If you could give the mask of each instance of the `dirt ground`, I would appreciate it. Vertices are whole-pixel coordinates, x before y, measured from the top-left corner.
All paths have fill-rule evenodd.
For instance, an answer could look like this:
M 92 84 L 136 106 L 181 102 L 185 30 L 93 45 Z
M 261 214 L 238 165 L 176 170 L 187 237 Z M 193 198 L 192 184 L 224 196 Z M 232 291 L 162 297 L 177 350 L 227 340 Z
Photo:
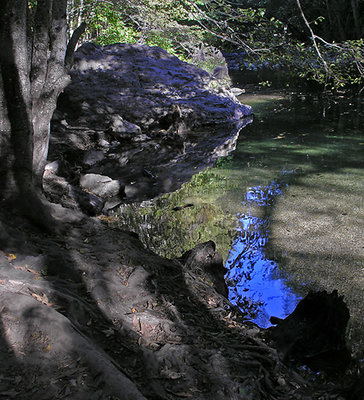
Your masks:
M 55 222 L 62 227 L 62 234 L 45 234 L 18 216 L 1 211 L 0 250 L 0 302 L 1 328 L 0 399 L 11 399 L 182 399 L 344 399 L 344 394 L 335 383 L 313 381 L 280 363 L 276 352 L 264 338 L 264 332 L 251 324 L 242 323 L 240 315 L 222 295 L 218 294 L 208 277 L 190 263 L 186 266 L 179 261 L 162 259 L 144 248 L 134 234 L 110 228 L 106 216 L 92 217 L 54 205 L 51 210 Z

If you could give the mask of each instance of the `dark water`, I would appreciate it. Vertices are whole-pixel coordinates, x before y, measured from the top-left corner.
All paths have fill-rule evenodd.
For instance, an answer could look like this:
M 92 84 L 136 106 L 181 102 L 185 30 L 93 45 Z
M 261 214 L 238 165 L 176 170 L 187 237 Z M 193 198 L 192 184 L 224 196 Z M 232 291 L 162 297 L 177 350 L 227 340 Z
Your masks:
M 361 98 L 349 98 L 325 99 L 315 95 L 282 93 L 245 94 L 240 98 L 241 102 L 252 106 L 255 114 L 254 122 L 242 130 L 235 151 L 217 162 L 216 166 L 197 175 L 179 191 L 165 196 L 153 202 L 124 207 L 119 218 L 119 225 L 137 231 L 146 245 L 163 256 L 172 257 L 178 256 L 201 241 L 214 240 L 226 261 L 226 266 L 229 270 L 226 276 L 230 301 L 238 305 L 249 319 L 264 327 L 270 326 L 269 316 L 284 317 L 292 312 L 300 298 L 307 292 L 306 282 L 302 280 L 293 286 L 285 268 L 283 257 L 273 257 L 266 252 L 270 244 L 271 231 L 275 224 L 277 207 L 282 200 L 287 200 L 287 193 L 295 200 L 300 198 L 304 185 L 322 189 L 324 202 L 327 190 L 334 196 L 342 191 L 342 181 L 354 193 L 363 193 L 364 150 L 363 116 L 364 109 Z M 341 196 L 339 201 L 345 202 L 346 196 Z

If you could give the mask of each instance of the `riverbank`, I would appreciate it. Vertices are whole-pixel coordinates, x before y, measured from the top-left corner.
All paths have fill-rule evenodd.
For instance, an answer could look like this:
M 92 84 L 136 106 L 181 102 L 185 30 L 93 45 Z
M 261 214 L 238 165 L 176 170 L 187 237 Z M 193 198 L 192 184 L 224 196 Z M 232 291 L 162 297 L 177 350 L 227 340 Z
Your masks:
M 119 98 L 110 100 L 110 104 L 98 93 L 92 93 L 96 103 L 71 103 L 68 116 L 58 110 L 53 121 L 53 133 L 50 151 L 51 159 L 44 177 L 45 193 L 53 203 L 45 204 L 55 223 L 47 234 L 10 210 L 0 209 L 0 296 L 1 334 L 0 395 L 6 398 L 27 399 L 160 399 L 173 400 L 188 398 L 199 400 L 212 399 L 312 399 L 327 398 L 344 399 L 348 391 L 346 386 L 334 383 L 329 379 L 313 380 L 310 373 L 289 368 L 282 363 L 263 330 L 250 323 L 243 322 L 240 314 L 221 293 L 221 279 L 203 266 L 210 267 L 220 275 L 222 260 L 211 243 L 203 247 L 205 252 L 193 252 L 183 258 L 167 260 L 156 255 L 142 245 L 135 233 L 112 228 L 105 213 L 124 198 L 131 200 L 157 192 L 159 175 L 152 168 L 160 159 L 153 159 L 154 155 L 182 154 L 168 165 L 167 173 L 177 164 L 176 175 L 186 164 L 193 171 L 193 163 L 213 160 L 206 157 L 195 158 L 197 147 L 216 149 L 214 127 L 237 113 L 233 126 L 247 120 L 241 117 L 252 112 L 231 96 L 203 90 L 203 100 L 215 102 L 203 124 L 187 125 L 191 130 L 184 131 L 185 115 L 199 115 L 202 98 L 192 98 L 196 108 L 187 109 L 181 98 L 178 109 L 169 102 L 164 108 L 150 107 L 150 112 L 158 112 L 153 121 L 147 119 L 142 127 L 106 107 L 125 107 Z M 96 46 L 95 58 L 80 66 L 82 71 L 92 70 L 84 86 L 90 85 L 94 74 L 101 74 L 104 69 L 114 72 L 112 55 L 98 65 L 100 53 Z M 237 131 L 231 136 L 229 130 L 218 151 L 233 148 Z M 176 95 L 186 91 L 186 80 L 180 87 L 156 88 L 155 93 L 169 89 Z M 149 82 L 142 70 L 134 70 L 140 87 Z M 139 179 L 154 190 L 131 190 Z M 121 172 L 124 167 L 133 169 L 138 180 Z M 163 62 L 170 56 L 154 48 L 158 59 Z M 110 114 L 115 117 L 102 126 L 96 124 Z M 209 76 L 197 69 L 195 71 L 211 83 Z M 204 130 L 209 141 L 204 141 L 198 133 Z M 140 117 L 146 106 L 141 99 Z M 140 160 L 146 159 L 150 165 L 141 165 Z M 188 136 L 190 132 L 197 136 L 194 141 Z M 107 170 L 118 175 L 100 173 Z M 127 78 L 134 71 L 127 69 Z M 163 190 L 171 190 L 171 186 L 166 185 Z M 128 100 L 137 98 L 135 92 Z M 151 68 L 151 74 L 160 70 Z M 133 159 L 140 152 L 144 155 Z
M 162 259 L 144 248 L 132 233 L 109 228 L 106 217 L 93 218 L 54 206 L 52 212 L 53 216 L 68 232 L 63 237 L 44 234 L 15 215 L 2 215 L 0 287 L 2 326 L 0 381 L 1 395 L 8 398 L 29 399 L 71 398 L 76 399 L 178 399 L 182 398 L 205 399 L 315 399 L 341 389 L 330 384 L 314 384 L 281 363 L 275 350 L 266 343 L 261 330 L 252 324 L 242 323 L 239 315 L 193 263 Z

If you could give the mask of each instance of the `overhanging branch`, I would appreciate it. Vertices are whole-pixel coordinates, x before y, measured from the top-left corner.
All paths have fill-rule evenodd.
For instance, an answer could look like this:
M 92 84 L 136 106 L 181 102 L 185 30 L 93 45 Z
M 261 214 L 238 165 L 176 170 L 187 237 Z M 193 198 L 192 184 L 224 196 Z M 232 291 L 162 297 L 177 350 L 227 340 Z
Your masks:
M 74 31 L 70 40 L 67 46 L 67 48 L 65 56 L 65 64 L 66 68 L 71 68 L 71 67 L 73 63 L 74 52 L 78 41 L 81 36 L 84 32 L 86 28 L 86 23 L 82 22 L 78 28 Z
M 309 30 L 313 43 L 315 50 L 324 67 L 326 74 L 329 74 L 329 70 L 328 66 L 319 49 L 317 44 L 316 37 L 304 13 L 300 3 L 300 0 L 296 0 L 302 18 L 305 24 Z

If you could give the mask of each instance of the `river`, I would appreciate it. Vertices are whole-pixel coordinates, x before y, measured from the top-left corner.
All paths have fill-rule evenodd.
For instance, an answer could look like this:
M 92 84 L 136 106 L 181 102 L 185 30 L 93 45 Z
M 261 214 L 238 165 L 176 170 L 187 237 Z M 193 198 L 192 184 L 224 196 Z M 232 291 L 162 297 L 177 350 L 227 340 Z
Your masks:
M 363 182 L 364 161 L 363 102 L 360 97 L 325 98 L 315 94 L 267 91 L 241 95 L 240 101 L 253 107 L 255 121 L 241 131 L 235 151 L 218 161 L 215 166 L 196 175 L 178 191 L 164 196 L 154 201 L 124 206 L 119 215 L 119 226 L 136 231 L 144 243 L 165 258 L 178 256 L 199 242 L 214 240 L 225 261 L 230 301 L 240 307 L 246 318 L 263 327 L 270 326 L 269 317 L 274 316 L 283 318 L 293 311 L 297 303 L 310 289 L 331 291 L 337 288 L 349 306 L 352 316 L 348 335 L 355 353 L 363 358 L 364 306 L 364 246 L 363 229 L 364 225 Z

